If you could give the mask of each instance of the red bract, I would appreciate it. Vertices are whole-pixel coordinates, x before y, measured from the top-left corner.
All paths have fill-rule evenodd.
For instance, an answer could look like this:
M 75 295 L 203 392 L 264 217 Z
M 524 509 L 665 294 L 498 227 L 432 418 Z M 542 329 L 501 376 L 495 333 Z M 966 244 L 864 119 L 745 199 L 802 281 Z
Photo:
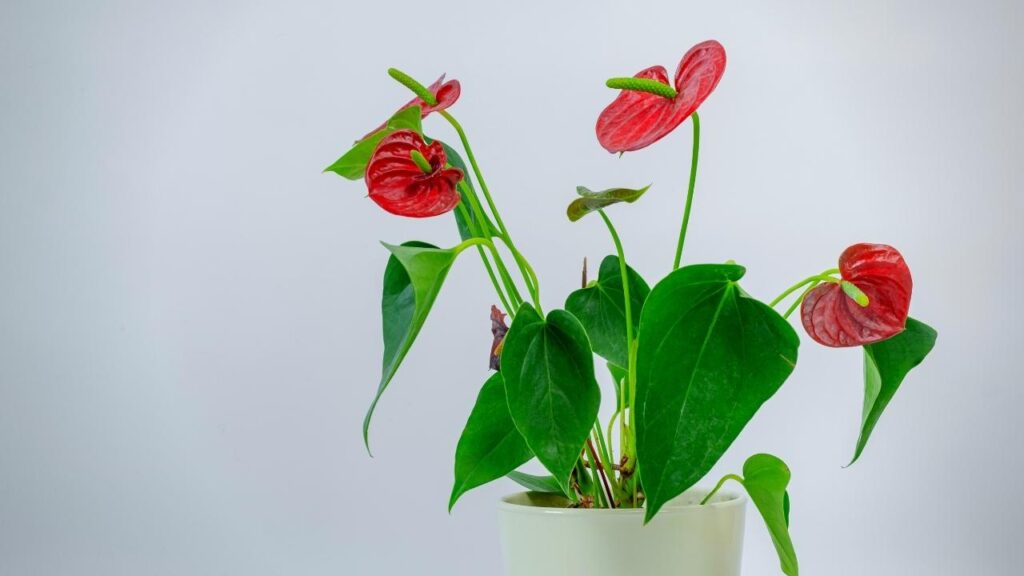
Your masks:
M 598 140 L 605 149 L 613 153 L 639 150 L 657 141 L 668 134 L 695 112 L 717 85 L 725 70 L 726 54 L 722 45 L 715 40 L 708 40 L 693 47 L 684 55 L 676 71 L 674 84 L 677 94 L 674 98 L 633 90 L 623 90 L 619 95 L 599 116 L 596 127 Z M 637 73 L 635 77 L 655 80 L 665 84 L 669 83 L 666 69 L 661 66 L 654 66 Z
M 802 322 L 808 334 L 819 343 L 832 347 L 845 347 L 863 345 L 884 340 L 903 331 L 908 314 L 912 290 L 911 273 L 902 256 L 895 248 L 886 245 L 861 243 L 847 248 L 840 257 L 839 264 L 841 277 L 861 290 L 869 299 L 867 307 L 861 306 L 845 293 L 839 284 L 830 282 L 817 287 L 806 296 L 801 307 Z
M 410 130 L 399 130 L 385 137 L 377 146 L 367 166 L 365 178 L 370 198 L 388 212 L 398 215 L 417 218 L 434 216 L 448 212 L 458 204 L 460 197 L 457 191 L 457 184 L 463 177 L 462 171 L 456 168 L 446 167 L 446 156 L 439 140 L 427 145 L 419 134 Z M 430 172 L 425 172 L 412 158 L 412 151 L 420 152 L 430 165 Z
M 456 102 L 461 93 L 461 86 L 458 80 L 454 80 L 444 81 L 445 73 L 441 77 L 427 88 L 435 97 L 436 101 L 436 105 L 430 105 L 417 96 L 398 109 L 396 113 L 414 106 L 419 106 L 421 109 L 421 118 L 424 118 L 433 112 L 447 109 Z M 387 124 L 382 124 L 366 135 L 368 136 L 378 131 Z

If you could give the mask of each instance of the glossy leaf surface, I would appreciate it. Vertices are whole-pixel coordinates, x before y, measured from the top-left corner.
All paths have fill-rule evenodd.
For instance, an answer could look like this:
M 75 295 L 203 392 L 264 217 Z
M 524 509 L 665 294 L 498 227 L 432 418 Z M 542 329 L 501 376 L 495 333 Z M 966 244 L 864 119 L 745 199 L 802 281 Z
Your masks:
M 614 188 L 596 192 L 590 190 L 582 186 L 577 186 L 577 192 L 580 197 L 571 202 L 567 209 L 567 215 L 570 221 L 577 221 L 588 214 L 618 203 L 633 203 L 638 199 L 649 189 L 649 185 L 639 189 Z
M 454 472 L 455 479 L 449 503 L 450 511 L 460 496 L 469 490 L 505 476 L 531 459 L 533 454 L 511 420 L 502 376 L 499 372 L 492 375 L 483 386 L 461 436 L 456 450 Z
M 411 130 L 418 133 L 422 132 L 420 110 L 417 106 L 401 110 L 391 117 L 384 126 L 360 140 L 348 152 L 324 170 L 336 173 L 350 180 L 358 180 L 363 178 L 368 163 L 375 149 L 383 138 L 398 130 Z
M 886 340 L 864 347 L 865 395 L 863 409 L 861 430 L 851 465 L 860 457 L 880 417 L 899 388 L 908 373 L 922 362 L 934 347 L 938 332 L 924 323 L 912 318 L 908 318 L 903 332 Z
M 610 254 L 601 263 L 597 282 L 571 293 L 566 300 L 565 308 L 577 318 L 586 330 L 594 352 L 608 361 L 621 367 L 628 366 L 628 344 L 626 340 L 625 305 L 622 278 L 618 257 Z M 631 306 L 634 334 L 637 334 L 642 308 L 650 290 L 647 284 L 637 272 L 627 266 L 627 276 L 629 280 Z
M 644 306 L 640 326 L 637 359 L 637 450 L 640 476 L 648 499 L 646 517 L 649 521 L 667 501 L 691 487 L 709 471 L 764 402 L 776 392 L 795 367 L 799 339 L 789 324 L 770 307 L 748 296 L 737 283 L 744 274 L 744 268 L 726 263 L 687 266 L 671 273 L 652 290 Z
M 554 476 L 565 493 L 569 493 L 568 480 L 596 418 L 600 401 L 600 392 L 594 375 L 592 351 L 585 330 L 573 315 L 563 310 L 553 310 L 545 319 L 529 304 L 524 304 L 516 315 L 505 338 L 501 361 L 511 415 L 518 429 L 537 458 Z
M 382 296 L 382 312 L 384 349 L 382 373 L 377 392 L 366 415 L 363 425 L 364 442 L 369 446 L 368 433 L 372 415 L 381 396 L 393 378 L 423 325 L 449 271 L 457 256 L 454 250 L 441 249 L 423 242 L 408 242 L 400 246 L 383 244 L 392 254 L 385 269 Z
M 514 471 L 507 474 L 508 478 L 530 491 L 544 493 L 563 494 L 562 488 L 554 477 L 549 475 L 542 476 L 525 473 L 518 471 Z

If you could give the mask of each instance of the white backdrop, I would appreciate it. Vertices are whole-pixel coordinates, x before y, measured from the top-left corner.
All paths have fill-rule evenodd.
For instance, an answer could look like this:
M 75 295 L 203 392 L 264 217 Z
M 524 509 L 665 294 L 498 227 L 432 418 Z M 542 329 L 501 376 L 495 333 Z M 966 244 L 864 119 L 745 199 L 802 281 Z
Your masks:
M 614 214 L 632 263 L 652 281 L 670 265 L 690 153 L 688 125 L 649 149 L 617 159 L 597 146 L 592 124 L 614 94 L 602 82 L 660 62 L 672 71 L 687 47 L 708 37 L 722 41 L 730 56 L 725 78 L 703 107 L 702 161 L 686 257 L 689 262 L 734 259 L 749 268 L 744 288 L 764 299 L 806 275 L 831 266 L 844 246 L 862 240 L 899 246 L 915 274 L 912 313 L 940 330 L 934 354 L 911 375 L 883 418 L 860 463 L 844 471 L 856 438 L 862 394 L 860 352 L 822 349 L 805 337 L 798 369 L 711 474 L 736 471 L 749 453 L 768 450 L 792 466 L 793 534 L 804 573 L 824 575 L 1011 574 L 1022 559 L 1021 439 L 1021 207 L 1024 76 L 1019 2 L 875 1 L 852 2 L 416 2 L 181 2 L 3 2 L 0 14 L 0 574 L 498 574 L 495 500 L 514 488 L 506 481 L 469 493 L 450 516 L 446 512 L 455 442 L 485 374 L 491 289 L 475 257 L 459 261 L 422 335 L 379 408 L 373 432 L 375 459 L 366 457 L 358 430 L 380 373 L 379 288 L 386 254 L 377 240 L 456 242 L 451 220 L 409 221 L 388 216 L 366 199 L 363 186 L 319 171 L 410 96 L 384 74 L 395 65 L 428 82 L 444 71 L 463 82 L 463 96 L 453 110 L 466 127 L 508 224 L 542 277 L 543 299 L 553 308 L 576 286 L 581 257 L 596 262 L 612 248 L 598 219 L 570 224 L 562 213 L 576 186 L 654 185 L 642 202 Z M 746 575 L 778 574 L 769 538 L 752 512 L 747 522 Z M 455 141 L 443 120 L 430 118 L 428 132 Z

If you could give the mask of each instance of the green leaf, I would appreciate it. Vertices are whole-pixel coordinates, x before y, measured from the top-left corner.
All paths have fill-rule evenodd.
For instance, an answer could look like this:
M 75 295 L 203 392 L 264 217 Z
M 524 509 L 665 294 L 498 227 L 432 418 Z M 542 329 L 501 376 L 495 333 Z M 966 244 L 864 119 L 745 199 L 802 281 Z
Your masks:
M 594 352 L 612 363 L 622 367 L 628 366 L 628 353 L 629 345 L 626 340 L 625 312 L 622 279 L 618 257 L 613 254 L 604 258 L 601 264 L 597 282 L 587 287 L 572 292 L 566 300 L 565 308 L 577 318 L 584 327 L 590 339 Z M 634 334 L 637 334 L 642 309 L 650 289 L 642 277 L 627 265 L 627 274 L 629 281 L 631 306 Z
M 737 283 L 745 271 L 741 266 L 725 264 L 691 265 L 672 272 L 650 292 L 641 317 L 637 357 L 637 452 L 640 476 L 647 496 L 646 522 L 650 520 L 666 502 L 686 490 L 707 474 L 764 402 L 776 392 L 795 367 L 799 339 L 790 325 L 775 310 L 743 293 Z
M 558 482 L 554 477 L 549 475 L 541 476 L 534 475 L 517 471 L 513 471 L 507 474 L 507 477 L 528 490 L 535 492 L 560 494 L 564 495 L 563 491 Z
M 789 468 L 780 458 L 767 454 L 756 454 L 747 459 L 743 467 L 743 485 L 765 522 L 779 557 L 782 571 L 789 576 L 798 576 L 798 562 L 788 528 L 789 502 L 787 487 L 791 476 Z
M 502 374 L 496 371 L 483 385 L 457 446 L 455 458 L 454 473 L 455 479 L 449 503 L 449 512 L 460 496 L 470 490 L 506 475 L 531 459 L 533 455 L 513 423 L 509 411 Z
M 592 351 L 585 331 L 573 315 L 563 310 L 553 310 L 544 320 L 530 304 L 522 304 L 506 336 L 501 361 L 511 415 L 518 429 L 537 458 L 554 476 L 565 493 L 569 492 L 569 478 L 597 416 L 600 399 L 600 391 L 594 375 Z
M 790 497 L 788 491 L 786 491 L 783 502 L 784 514 L 787 528 L 789 526 L 790 508 Z
M 909 371 L 921 363 L 934 347 L 937 337 L 937 332 L 926 324 L 912 318 L 908 318 L 903 332 L 883 341 L 864 346 L 865 365 L 865 393 L 861 431 L 850 466 L 860 457 L 877 422 Z
M 356 142 L 354 146 L 335 162 L 324 170 L 336 173 L 350 180 L 357 180 L 363 178 L 368 163 L 379 142 L 388 135 L 398 130 L 406 129 L 421 133 L 421 109 L 417 105 L 399 111 L 388 120 L 384 127 Z
M 630 398 L 626 395 L 620 394 L 620 389 L 624 380 L 628 377 L 628 371 L 627 369 L 609 362 L 608 361 L 607 366 L 615 386 L 616 400 L 616 410 L 629 407 Z M 624 399 L 624 407 L 622 402 L 619 401 Z
M 577 194 L 582 197 L 571 202 L 567 209 L 567 215 L 570 221 L 576 221 L 588 214 L 620 202 L 633 203 L 638 199 L 649 189 L 650 185 L 638 189 L 614 188 L 596 192 L 590 190 L 582 186 L 577 186 Z
M 465 206 L 472 222 L 480 232 L 479 237 L 494 237 L 498 229 L 484 212 L 482 221 L 486 223 L 489 234 L 485 232 L 473 211 L 471 202 L 462 186 L 458 186 L 462 205 Z M 461 169 L 465 176 L 463 182 L 469 189 L 475 191 L 469 171 L 465 162 L 456 150 L 442 141 L 442 145 L 445 151 L 449 165 Z M 454 210 L 453 213 L 459 230 L 460 238 L 464 240 L 475 237 L 470 231 L 469 223 L 464 218 L 461 210 Z
M 368 430 L 374 410 L 382 394 L 394 376 L 423 325 L 448 273 L 458 254 L 455 250 L 438 248 L 427 243 L 412 241 L 399 246 L 383 244 L 392 254 L 385 269 L 383 285 L 382 310 L 384 349 L 382 373 L 377 392 L 364 419 L 363 428 L 364 441 L 369 450 Z

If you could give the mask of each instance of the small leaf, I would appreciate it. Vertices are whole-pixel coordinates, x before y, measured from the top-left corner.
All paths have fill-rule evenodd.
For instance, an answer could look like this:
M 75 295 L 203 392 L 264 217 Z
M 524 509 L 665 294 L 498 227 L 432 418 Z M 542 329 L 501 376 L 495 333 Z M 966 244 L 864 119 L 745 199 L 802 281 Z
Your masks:
M 921 363 L 934 347 L 937 337 L 937 332 L 926 324 L 912 318 L 908 318 L 903 332 L 885 340 L 864 346 L 865 355 L 865 395 L 863 409 L 861 431 L 850 466 L 860 457 L 877 422 L 909 371 Z
M 611 375 L 615 387 L 616 397 L 616 409 L 620 410 L 624 408 L 628 408 L 630 404 L 630 398 L 626 395 L 620 394 L 620 390 L 623 382 L 628 376 L 628 371 L 627 369 L 609 362 L 608 361 L 607 367 Z M 624 405 L 621 401 L 624 400 Z
M 795 366 L 799 339 L 790 325 L 774 309 L 744 294 L 737 284 L 745 270 L 737 265 L 707 264 L 685 267 L 671 273 L 650 292 L 641 317 L 637 355 L 636 437 L 639 472 L 647 497 L 646 521 L 650 520 L 666 502 L 685 491 L 706 475 L 758 410 L 781 386 Z
M 534 456 L 513 423 L 510 415 L 502 376 L 500 372 L 493 375 L 484 383 L 456 448 L 454 472 L 455 479 L 449 503 L 449 512 L 460 496 L 470 490 L 511 473 Z
M 787 489 L 791 476 L 789 468 L 780 458 L 767 454 L 756 454 L 747 459 L 743 468 L 743 485 L 765 522 L 779 557 L 782 571 L 789 576 L 798 576 L 798 562 L 788 528 L 789 518 L 789 501 Z
M 558 482 L 554 477 L 549 475 L 541 476 L 534 475 L 517 471 L 513 471 L 507 474 L 507 477 L 526 489 L 534 492 L 560 494 L 564 494 Z
M 384 348 L 382 373 L 377 392 L 364 419 L 363 428 L 364 441 L 369 449 L 368 433 L 371 419 L 378 401 L 397 371 L 423 325 L 449 271 L 457 256 L 457 252 L 438 248 L 430 244 L 414 241 L 398 246 L 383 244 L 392 253 L 384 273 L 382 304 L 382 313 Z
M 633 203 L 638 199 L 649 189 L 650 185 L 640 189 L 614 188 L 596 192 L 590 190 L 582 186 L 577 186 L 577 194 L 582 197 L 571 202 L 567 209 L 567 215 L 570 221 L 576 221 L 588 214 L 620 202 Z
M 506 336 L 501 361 L 511 415 L 518 429 L 537 458 L 554 476 L 565 494 L 569 492 L 569 478 L 597 416 L 600 399 L 600 391 L 594 375 L 592 351 L 585 330 L 573 315 L 563 310 L 553 310 L 544 320 L 530 304 L 522 304 Z
M 408 129 L 418 133 L 422 131 L 421 124 L 420 107 L 412 106 L 398 112 L 390 118 L 384 127 L 358 141 L 354 146 L 335 162 L 324 170 L 336 173 L 350 180 L 358 180 L 363 178 L 367 165 L 374 151 L 381 140 L 390 134 L 398 130 Z
M 572 292 L 566 300 L 565 308 L 577 318 L 586 330 L 595 353 L 620 367 L 628 366 L 628 354 L 629 344 L 626 340 L 625 311 L 622 279 L 618 257 L 611 255 L 604 258 L 600 267 L 598 281 L 594 284 Z M 637 334 L 642 309 L 650 289 L 647 284 L 639 274 L 627 266 L 627 275 L 629 280 L 633 334 Z

